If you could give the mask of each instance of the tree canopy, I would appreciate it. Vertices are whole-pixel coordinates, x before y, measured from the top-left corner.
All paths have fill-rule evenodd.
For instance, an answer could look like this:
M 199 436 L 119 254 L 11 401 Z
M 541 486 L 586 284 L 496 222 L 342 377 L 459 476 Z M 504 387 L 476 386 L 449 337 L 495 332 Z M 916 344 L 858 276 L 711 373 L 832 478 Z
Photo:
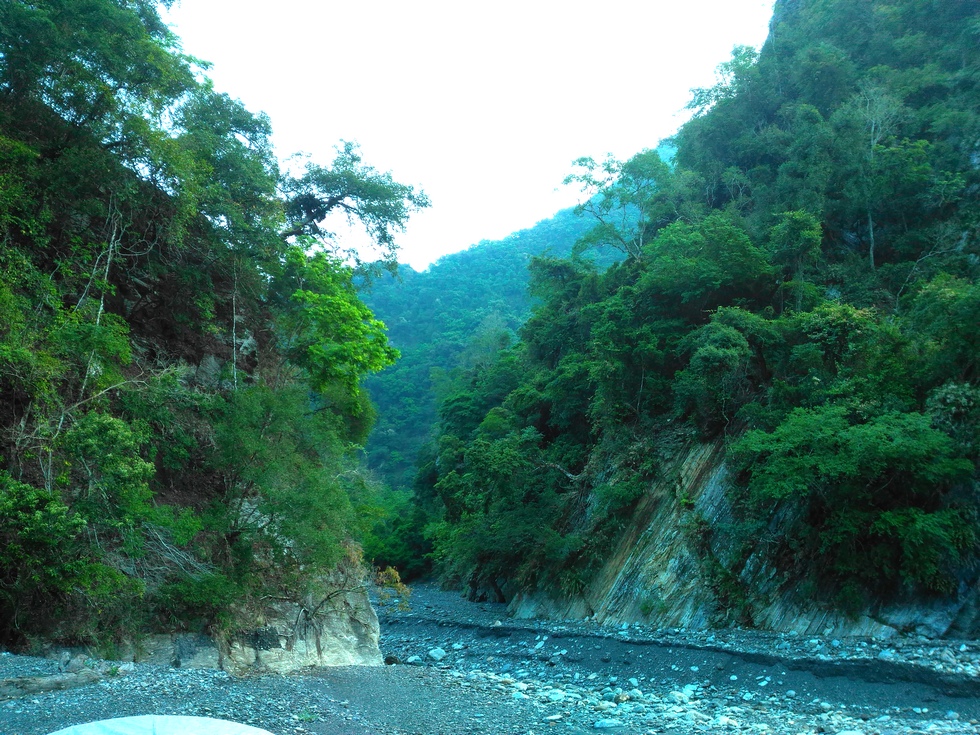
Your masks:
M 788 579 L 809 579 L 817 595 L 849 609 L 896 593 L 945 594 L 973 574 L 977 548 L 977 399 L 978 180 L 976 143 L 980 136 L 980 59 L 974 37 L 980 18 L 975 3 L 867 0 L 777 3 L 768 41 L 760 52 L 737 47 L 714 87 L 693 91 L 693 116 L 661 152 L 644 151 L 626 161 L 577 160 L 569 180 L 583 186 L 582 214 L 595 225 L 577 244 L 576 255 L 611 245 L 625 259 L 602 272 L 579 258 L 538 257 L 531 262 L 531 292 L 537 300 L 515 343 L 500 345 L 492 358 L 473 365 L 443 389 L 438 436 L 422 457 L 415 487 L 437 568 L 446 578 L 491 595 L 513 586 L 571 593 L 582 587 L 663 465 L 687 441 L 719 442 L 736 479 L 729 493 L 744 536 L 734 540 L 755 549 L 754 529 L 767 529 L 767 544 L 757 549 Z M 735 554 L 727 578 L 737 579 L 746 557 Z
M 0 639 L 13 643 L 40 634 L 83 643 L 112 643 L 150 624 L 223 630 L 255 620 L 269 595 L 302 599 L 351 550 L 374 492 L 352 455 L 369 430 L 374 414 L 360 386 L 363 376 L 391 364 L 397 356 L 383 325 L 359 299 L 354 283 L 376 265 L 393 267 L 397 233 L 427 200 L 423 193 L 364 163 L 356 144 L 342 141 L 333 162 L 282 169 L 272 152 L 270 121 L 213 89 L 204 64 L 186 55 L 150 0 L 11 0 L 0 5 L 0 544 Z M 361 254 L 329 233 L 323 223 L 336 213 L 362 225 L 377 248 Z

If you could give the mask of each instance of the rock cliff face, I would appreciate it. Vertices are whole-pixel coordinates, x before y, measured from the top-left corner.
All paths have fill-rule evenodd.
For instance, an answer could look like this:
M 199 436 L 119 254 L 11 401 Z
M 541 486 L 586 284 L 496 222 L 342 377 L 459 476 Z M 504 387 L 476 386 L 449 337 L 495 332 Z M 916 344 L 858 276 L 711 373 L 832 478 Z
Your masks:
M 283 673 L 310 666 L 382 665 L 382 658 L 379 647 L 379 622 L 363 585 L 349 589 L 339 587 L 322 601 L 310 599 L 303 605 L 284 603 L 269 608 L 263 617 L 261 626 L 216 639 L 206 635 L 181 634 L 151 636 L 134 656 L 134 660 L 186 668 L 221 668 L 235 675 L 263 672 Z
M 377 616 L 363 590 L 338 592 L 327 608 L 310 615 L 307 611 L 316 607 L 313 603 L 302 608 L 292 604 L 279 606 L 264 627 L 238 634 L 229 640 L 221 642 L 222 668 L 236 675 L 258 670 L 282 673 L 309 666 L 382 665 L 382 658 L 379 647 L 379 625 Z
M 510 602 L 510 613 L 516 617 L 594 618 L 608 623 L 640 623 L 653 626 L 698 629 L 740 623 L 765 630 L 800 634 L 889 636 L 898 631 L 910 631 L 932 636 L 975 636 L 980 628 L 980 592 L 976 580 L 964 580 L 956 597 L 930 601 L 893 601 L 879 603 L 852 618 L 813 600 L 804 582 L 779 571 L 766 554 L 765 532 L 748 543 L 735 539 L 736 518 L 728 498 L 730 478 L 721 443 L 688 445 L 651 485 L 639 503 L 621 539 L 580 596 L 556 599 L 543 593 L 517 593 Z M 785 523 L 785 518 L 773 517 L 771 525 Z

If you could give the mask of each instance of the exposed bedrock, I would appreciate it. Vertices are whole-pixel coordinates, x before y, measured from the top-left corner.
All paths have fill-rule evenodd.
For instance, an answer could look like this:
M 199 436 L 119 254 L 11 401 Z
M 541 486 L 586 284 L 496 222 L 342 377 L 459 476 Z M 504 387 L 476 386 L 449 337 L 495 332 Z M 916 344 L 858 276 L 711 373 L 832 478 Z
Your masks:
M 727 494 L 731 480 L 721 443 L 696 443 L 687 447 L 650 487 L 633 514 L 622 537 L 580 595 L 559 599 L 542 592 L 517 592 L 510 601 L 509 612 L 515 617 L 586 618 L 612 623 L 637 622 L 655 626 L 700 629 L 726 624 L 742 624 L 777 632 L 831 635 L 889 636 L 900 630 L 934 637 L 975 637 L 980 630 L 980 591 L 976 581 L 962 583 L 956 595 L 941 599 L 879 601 L 852 617 L 812 598 L 812 586 L 775 566 L 758 538 L 745 543 L 732 537 L 737 520 Z M 773 517 L 771 524 L 785 523 L 787 518 Z

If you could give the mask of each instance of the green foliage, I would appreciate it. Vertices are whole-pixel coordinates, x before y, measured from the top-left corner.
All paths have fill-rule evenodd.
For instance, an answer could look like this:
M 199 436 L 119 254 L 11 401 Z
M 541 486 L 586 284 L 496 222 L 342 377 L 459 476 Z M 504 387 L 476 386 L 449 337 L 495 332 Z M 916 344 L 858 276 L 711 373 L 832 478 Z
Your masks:
M 288 344 L 294 361 L 309 372 L 312 388 L 323 393 L 333 382 L 341 383 L 348 392 L 356 394 L 361 374 L 375 372 L 393 363 L 398 356 L 397 351 L 389 347 L 384 326 L 357 297 L 352 278 L 352 272 L 338 260 L 322 252 L 308 255 L 296 246 L 288 254 L 289 274 L 299 287 L 290 297 L 298 307 L 297 313 L 284 319 L 284 342 Z
M 908 319 L 922 343 L 922 356 L 934 372 L 929 377 L 933 380 L 952 380 L 976 382 L 980 371 L 980 339 L 974 326 L 980 319 L 980 284 L 946 274 L 941 274 L 927 283 L 910 300 Z
M 220 629 L 232 623 L 230 611 L 241 602 L 243 589 L 222 573 L 215 572 L 177 580 L 163 585 L 155 593 L 155 605 L 161 618 L 171 625 L 190 625 L 199 624 L 202 620 Z
M 687 107 L 700 114 L 720 102 L 733 98 L 746 87 L 748 77 L 753 73 L 755 65 L 758 59 L 758 53 L 754 48 L 747 46 L 737 46 L 733 49 L 731 59 L 719 65 L 716 70 L 717 81 L 716 85 L 710 88 L 700 88 L 692 90 L 692 98 Z
M 149 515 L 152 495 L 149 485 L 155 467 L 140 456 L 140 450 L 147 437 L 145 432 L 136 431 L 119 418 L 93 411 L 82 415 L 61 440 L 64 451 L 65 472 L 56 479 L 56 483 L 68 486 L 73 497 L 73 505 L 87 516 L 106 524 L 131 527 Z
M 100 559 L 99 549 L 93 549 L 90 540 L 98 525 L 61 501 L 57 494 L 22 483 L 3 473 L 0 477 L 0 538 L 4 542 L 0 556 L 0 619 L 7 634 L 46 633 L 88 642 L 105 640 L 131 629 L 139 620 L 139 602 L 144 586 Z
M 736 296 L 750 299 L 771 276 L 771 269 L 762 250 L 754 245 L 739 223 L 724 215 L 712 214 L 698 224 L 675 223 L 664 229 L 648 247 L 649 270 L 639 282 L 640 287 L 664 299 L 690 306 L 689 310 L 681 306 L 679 310 L 693 321 L 701 321 L 703 313 L 711 309 L 731 304 Z
M 0 7 L 0 377 L 0 641 L 13 645 L 39 633 L 82 644 L 105 645 L 135 635 L 151 618 L 175 627 L 249 625 L 260 619 L 265 599 L 302 595 L 335 569 L 372 512 L 372 491 L 353 458 L 374 417 L 359 381 L 395 360 L 383 325 L 357 297 L 353 273 L 370 271 L 322 223 L 337 214 L 365 227 L 384 259 L 392 262 L 396 233 L 427 200 L 424 194 L 365 164 L 354 144 L 344 144 L 330 167 L 309 162 L 298 177 L 281 172 L 272 151 L 270 122 L 212 87 L 199 62 L 186 56 L 151 0 L 13 0 Z
M 931 427 L 929 417 L 916 413 L 887 413 L 862 421 L 860 414 L 847 405 L 827 404 L 817 409 L 795 409 L 774 433 L 751 431 L 732 448 L 735 456 L 743 457 L 751 466 L 752 481 L 748 487 L 760 498 L 782 499 L 793 496 L 807 496 L 831 485 L 844 493 L 876 494 L 876 485 L 889 484 L 911 494 L 930 495 L 943 486 L 964 478 L 972 468 L 971 463 L 952 457 L 952 444 L 945 434 Z
M 432 550 L 431 545 L 425 537 L 425 528 L 430 519 L 427 510 L 421 504 L 413 502 L 413 497 L 403 492 L 397 496 L 387 499 L 383 506 L 387 511 L 369 531 L 365 536 L 363 543 L 365 556 L 376 568 L 392 568 L 400 570 L 400 577 L 408 581 L 424 576 L 431 570 L 428 556 Z
M 69 592 L 84 573 L 84 561 L 78 557 L 79 536 L 86 527 L 85 519 L 75 513 L 53 493 L 12 479 L 6 472 L 0 475 L 0 535 L 3 541 L 0 564 L 5 615 L 25 616 L 39 600 Z M 14 621 L 13 625 L 20 625 L 22 621 Z
M 307 161 L 303 175 L 288 184 L 289 200 L 285 215 L 291 226 L 286 234 L 290 236 L 311 235 L 333 241 L 335 235 L 324 230 L 321 224 L 334 209 L 345 217 L 348 223 L 356 222 L 363 226 L 378 252 L 372 260 L 381 261 L 390 268 L 394 268 L 396 251 L 395 232 L 404 229 L 410 214 L 429 205 L 428 199 L 424 193 L 415 191 L 412 187 L 395 182 L 390 173 L 383 173 L 363 163 L 357 144 L 345 140 L 337 149 L 337 155 L 329 168 Z M 364 255 L 353 249 L 343 251 L 344 258 L 353 259 L 360 265 Z
M 623 514 L 634 507 L 636 502 L 643 494 L 645 490 L 641 478 L 628 478 L 599 485 L 593 489 L 601 510 L 609 515 Z
M 685 341 L 692 353 L 686 368 L 675 375 L 675 389 L 679 403 L 684 411 L 695 411 L 701 425 L 710 426 L 720 419 L 727 425 L 752 393 L 748 378 L 751 349 L 748 341 L 742 333 L 734 328 L 714 320 L 690 335 Z
M 531 299 L 528 294 L 528 259 L 546 252 L 568 256 L 574 243 L 591 225 L 567 209 L 529 229 L 515 233 L 500 241 L 480 243 L 463 252 L 445 256 L 422 273 L 400 265 L 398 277 L 385 275 L 372 283 L 362 296 L 368 305 L 389 328 L 390 340 L 402 355 L 398 362 L 364 381 L 373 401 L 378 407 L 379 420 L 367 444 L 368 465 L 394 487 L 408 491 L 413 485 L 415 459 L 425 444 L 433 438 L 438 417 L 437 401 L 445 397 L 456 371 L 492 360 L 495 353 L 511 345 L 517 330 L 530 313 Z
M 781 214 L 779 223 L 771 230 L 770 239 L 773 262 L 782 267 L 784 277 L 783 290 L 793 297 L 797 311 L 802 310 L 805 304 L 811 308 L 819 302 L 814 289 L 806 282 L 807 273 L 821 258 L 822 233 L 819 221 L 809 212 L 797 210 Z
M 952 438 L 959 453 L 975 461 L 980 457 L 980 386 L 949 381 L 931 392 L 926 403 L 926 409 L 934 426 Z
M 324 569 L 332 568 L 343 556 L 342 545 L 351 522 L 350 499 L 338 475 L 345 471 L 336 421 L 330 412 L 318 409 L 302 385 L 274 391 L 262 385 L 234 392 L 213 424 L 215 449 L 210 462 L 231 490 L 221 496 L 221 510 L 232 534 L 249 538 L 254 552 L 260 550 L 269 556 L 262 563 L 276 566 L 275 574 L 296 573 L 301 565 Z
M 862 576 L 866 584 L 887 588 L 901 580 L 920 584 L 937 591 L 949 591 L 953 583 L 945 567 L 946 561 L 959 561 L 975 544 L 975 532 L 968 514 L 962 509 L 943 505 L 944 492 L 970 477 L 974 464 L 955 455 L 950 437 L 932 427 L 927 415 L 889 412 L 864 418 L 857 407 L 830 403 L 816 409 L 795 409 L 774 432 L 751 431 L 734 445 L 733 452 L 749 477 L 747 487 L 757 501 L 795 501 L 808 509 L 808 552 L 840 577 Z
M 980 11 L 970 3 L 778 3 L 770 39 L 760 52 L 738 47 L 713 87 L 693 91 L 694 116 L 670 142 L 671 156 L 647 149 L 626 161 L 579 159 L 567 181 L 582 186 L 584 203 L 577 210 L 592 222 L 569 259 L 532 259 L 530 293 L 538 301 L 519 331 L 520 340 L 491 362 L 442 380 L 437 461 L 426 460 L 417 492 L 437 520 L 430 528 L 438 567 L 448 577 L 480 588 L 507 583 L 572 590 L 603 557 L 659 463 L 646 459 L 675 451 L 693 422 L 703 438 L 724 442 L 736 474 L 734 542 L 767 557 L 792 579 L 808 579 L 816 593 L 854 612 L 875 596 L 907 591 L 947 595 L 959 579 L 974 580 L 977 539 L 978 272 L 976 139 L 980 128 L 980 56 L 974 39 Z M 737 620 L 747 621 L 751 592 L 740 588 L 737 568 L 705 554 L 705 578 Z M 607 246 L 626 257 L 602 272 L 581 256 Z
M 598 223 L 576 243 L 575 253 L 580 254 L 591 248 L 612 247 L 629 257 L 639 257 L 645 242 L 644 238 L 649 227 L 658 222 L 660 213 L 655 201 L 671 177 L 670 170 L 658 151 L 647 150 L 622 163 L 609 156 L 601 164 L 590 158 L 581 158 L 574 162 L 578 172 L 565 178 L 564 184 L 577 184 L 582 188 L 585 202 L 575 209 L 578 214 L 587 213 Z

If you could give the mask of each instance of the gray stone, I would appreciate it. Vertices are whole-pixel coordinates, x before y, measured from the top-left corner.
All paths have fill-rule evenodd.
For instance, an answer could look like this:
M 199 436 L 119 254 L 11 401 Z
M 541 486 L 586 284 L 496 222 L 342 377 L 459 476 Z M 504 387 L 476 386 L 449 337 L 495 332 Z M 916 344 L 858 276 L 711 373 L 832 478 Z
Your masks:
M 617 636 L 631 630 L 627 623 L 641 623 L 661 631 L 706 630 L 720 606 L 714 586 L 706 578 L 701 554 L 692 548 L 689 534 L 677 532 L 687 510 L 677 498 L 688 497 L 708 528 L 709 550 L 726 569 L 735 562 L 729 528 L 737 515 L 729 497 L 733 479 L 721 439 L 715 442 L 693 442 L 677 449 L 657 479 L 648 483 L 642 499 L 623 530 L 622 538 L 636 541 L 612 546 L 581 592 L 569 595 L 550 595 L 543 590 L 516 592 L 509 600 L 509 611 L 514 618 L 587 619 L 607 624 Z M 824 653 L 839 652 L 847 648 L 847 636 L 876 636 L 882 640 L 896 635 L 897 630 L 915 630 L 931 637 L 943 635 L 953 625 L 971 639 L 970 631 L 980 630 L 980 586 L 930 605 L 897 604 L 895 608 L 867 610 L 853 618 L 821 607 L 802 583 L 789 584 L 761 544 L 746 560 L 738 575 L 738 583 L 753 594 L 750 613 L 755 627 L 764 630 L 827 637 Z M 796 520 L 788 510 L 771 522 L 790 528 Z M 651 612 L 649 601 L 654 590 L 658 603 Z M 778 644 L 778 650 L 789 650 L 785 642 Z
M 76 673 L 68 672 L 52 676 L 20 677 L 0 680 L 0 701 L 8 699 L 14 699 L 39 693 L 69 689 L 90 684 L 102 680 L 102 675 L 97 671 L 91 668 L 84 667 Z
M 441 661 L 447 656 L 447 652 L 443 648 L 436 647 L 428 651 L 428 656 L 432 659 L 437 662 Z
M 172 665 L 180 668 L 201 669 L 221 669 L 221 659 L 217 645 L 211 637 L 203 635 L 181 634 L 172 637 Z M 274 636 L 277 643 L 279 636 Z
M 594 729 L 607 729 L 623 727 L 624 723 L 622 721 L 612 718 L 604 718 L 596 721 L 594 724 Z
M 297 600 L 270 602 L 263 609 L 254 611 L 254 628 L 246 623 L 234 634 L 214 640 L 221 668 L 235 675 L 263 672 L 286 673 L 310 666 L 383 665 L 383 658 L 379 648 L 379 620 L 367 596 L 366 569 L 352 557 L 342 561 L 334 572 L 321 578 L 317 591 Z M 199 648 L 187 655 L 180 637 L 173 637 L 171 661 L 183 666 L 203 666 L 214 661 L 214 653 L 198 641 Z
M 68 673 L 77 674 L 85 668 L 88 660 L 87 656 L 83 654 L 79 654 L 75 656 L 65 665 L 64 670 Z

